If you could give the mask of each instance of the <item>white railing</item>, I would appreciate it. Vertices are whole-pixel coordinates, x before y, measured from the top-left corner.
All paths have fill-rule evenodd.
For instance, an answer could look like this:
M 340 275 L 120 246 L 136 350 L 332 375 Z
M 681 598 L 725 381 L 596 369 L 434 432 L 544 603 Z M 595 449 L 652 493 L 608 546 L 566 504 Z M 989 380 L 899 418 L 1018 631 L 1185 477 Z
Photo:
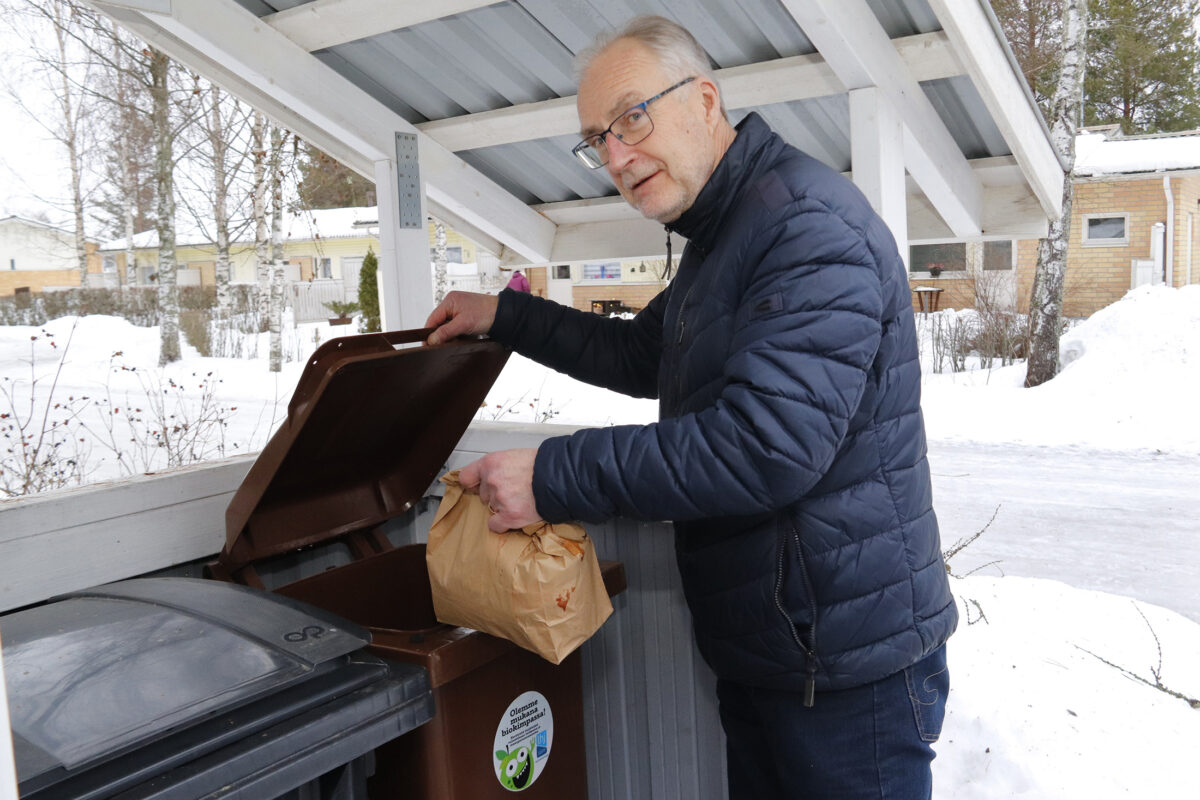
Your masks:
M 340 281 L 322 279 L 318 280 L 297 282 L 290 284 L 289 298 L 294 310 L 294 318 L 297 323 L 322 321 L 338 316 L 323 304 L 327 302 L 342 302 L 346 300 L 344 284 Z

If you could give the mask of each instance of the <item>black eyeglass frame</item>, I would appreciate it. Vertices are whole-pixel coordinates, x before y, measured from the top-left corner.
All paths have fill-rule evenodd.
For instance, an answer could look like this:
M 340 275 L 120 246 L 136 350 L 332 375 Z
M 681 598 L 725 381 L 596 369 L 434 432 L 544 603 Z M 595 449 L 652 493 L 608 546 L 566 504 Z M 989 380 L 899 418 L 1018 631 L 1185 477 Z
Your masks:
M 588 148 L 596 149 L 595 145 L 588 144 L 593 141 L 600 143 L 611 133 L 624 143 L 632 146 L 643 141 L 653 133 L 654 125 L 647 108 L 650 104 L 677 89 L 695 80 L 697 76 L 691 76 L 676 83 L 650 98 L 625 110 L 614 119 L 610 126 L 600 133 L 589 135 L 572 148 L 572 154 L 589 169 L 599 169 L 608 163 L 607 154 L 601 163 L 593 165 L 583 153 Z M 613 126 L 632 112 L 639 109 L 645 113 L 650 124 L 650 129 L 646 135 L 635 141 L 627 142 L 619 135 L 612 131 Z

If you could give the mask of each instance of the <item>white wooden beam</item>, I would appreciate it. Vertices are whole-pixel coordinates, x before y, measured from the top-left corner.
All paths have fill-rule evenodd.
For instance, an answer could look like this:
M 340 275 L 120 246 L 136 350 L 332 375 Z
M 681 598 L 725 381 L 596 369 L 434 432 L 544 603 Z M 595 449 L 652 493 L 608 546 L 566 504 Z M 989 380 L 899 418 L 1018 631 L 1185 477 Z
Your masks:
M 262 20 L 306 50 L 310 52 L 396 30 L 490 5 L 498 0 L 380 0 L 316 0 L 296 7 L 264 16 Z
M 661 257 L 665 252 L 662 226 L 644 219 L 619 196 L 598 199 L 539 205 L 535 208 L 559 225 L 552 257 L 547 263 L 567 263 L 587 261 Z M 971 166 L 982 182 L 981 233 L 971 239 L 1012 239 L 1045 237 L 1047 220 L 1039 202 L 1021 176 L 1020 168 L 1011 156 L 972 160 Z M 906 193 L 907 244 L 964 240 L 949 228 L 925 195 L 912 183 Z M 509 254 L 502 261 L 507 266 L 531 265 L 516 254 Z
M 981 229 L 982 188 L 954 140 L 916 80 L 899 57 L 875 15 L 864 0 L 782 0 L 784 5 L 848 89 L 877 86 L 884 92 L 901 115 L 906 131 L 904 147 L 906 166 L 955 234 L 962 237 L 978 236 Z
M 908 261 L 908 234 L 906 189 L 903 150 L 903 125 L 898 114 L 882 91 L 874 87 L 850 90 L 849 100 L 853 180 L 891 231 L 903 260 Z
M 1041 116 L 1025 86 L 1024 77 L 1018 73 L 1005 50 L 991 10 L 976 0 L 930 0 L 930 5 L 946 32 L 952 46 L 1025 174 L 1029 183 L 1049 218 L 1060 217 L 1064 170 L 1056 154 Z
M 396 132 L 417 132 L 414 127 L 269 26 L 260 24 L 254 16 L 232 0 L 173 0 L 171 15 L 140 13 L 92 0 L 92 4 L 151 44 L 218 83 L 363 175 L 374 177 L 376 161 L 392 158 Z M 418 131 L 421 170 L 433 208 L 442 208 L 531 260 L 544 260 L 551 250 L 555 225 L 434 141 Z
M 576 98 L 571 96 L 422 123 L 416 126 L 451 151 L 462 151 L 481 147 L 578 133 L 579 124 L 575 106 Z M 820 55 L 812 54 L 778 59 L 719 70 L 716 74 L 727 109 L 738 109 L 800 100 L 842 93 L 846 87 Z M 931 80 L 959 75 L 964 72 L 944 33 L 936 32 L 905 37 L 892 42 L 899 57 L 918 81 Z
M 398 184 L 398 158 L 378 160 L 375 166 L 375 180 L 378 204 L 380 248 L 379 274 L 381 325 L 384 330 L 403 330 L 421 328 L 433 307 L 433 291 L 426 216 L 421 187 L 416 188 L 416 197 L 404 197 L 409 193 Z M 419 210 L 410 213 L 419 224 L 415 228 L 402 226 L 401 205 L 406 202 L 416 205 Z
M 255 457 L 243 456 L 193 469 L 46 493 L 0 504 L 0 612 L 94 585 L 135 576 L 217 554 L 225 542 L 225 510 Z
M 4 660 L 0 659 L 0 800 L 18 800 L 18 786 L 11 730 L 11 726 L 3 664 Z

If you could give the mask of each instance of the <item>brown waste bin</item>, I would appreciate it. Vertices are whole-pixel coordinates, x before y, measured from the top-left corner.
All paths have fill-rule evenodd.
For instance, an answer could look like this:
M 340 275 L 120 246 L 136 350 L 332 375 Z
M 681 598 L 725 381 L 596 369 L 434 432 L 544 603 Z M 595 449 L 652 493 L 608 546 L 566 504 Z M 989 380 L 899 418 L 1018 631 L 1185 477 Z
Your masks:
M 377 655 L 427 668 L 436 709 L 432 722 L 376 750 L 376 771 L 368 786 L 373 799 L 418 798 L 453 800 L 509 798 L 514 790 L 531 799 L 587 797 L 580 654 L 575 653 L 556 666 L 504 640 L 435 621 L 423 544 L 394 547 L 379 525 L 413 507 L 432 484 L 505 363 L 508 351 L 488 340 L 456 341 L 434 347 L 416 346 L 429 331 L 407 331 L 336 339 L 319 348 L 307 365 L 289 406 L 288 417 L 257 459 L 226 511 L 227 541 L 218 561 L 209 568 L 214 577 L 260 587 L 275 558 L 334 541 L 342 543 L 354 561 L 272 589 L 276 592 L 315 605 L 369 628 Z M 600 563 L 610 595 L 626 588 L 622 564 Z

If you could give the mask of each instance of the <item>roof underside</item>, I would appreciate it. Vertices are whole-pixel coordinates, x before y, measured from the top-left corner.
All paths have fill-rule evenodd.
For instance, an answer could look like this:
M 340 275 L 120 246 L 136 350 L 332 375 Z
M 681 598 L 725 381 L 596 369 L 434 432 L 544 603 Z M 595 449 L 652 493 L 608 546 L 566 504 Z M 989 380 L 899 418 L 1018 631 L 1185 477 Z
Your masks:
M 901 241 L 1041 236 L 1061 206 L 1062 164 L 985 0 L 437 0 L 88 0 L 131 31 L 233 92 L 354 169 L 380 182 L 381 214 L 401 220 L 414 186 L 424 186 L 422 206 L 512 265 L 656 256 L 662 253 L 661 227 L 641 218 L 620 200 L 604 171 L 586 171 L 569 154 L 578 136 L 573 58 L 597 37 L 638 14 L 662 14 L 688 27 L 709 54 L 733 123 L 756 111 L 786 140 L 839 171 L 850 173 Z
M 658 0 L 508 0 L 494 5 L 319 50 L 313 55 L 413 125 L 574 95 L 573 57 L 597 36 L 637 14 L 662 14 L 674 6 L 674 18 L 692 31 L 718 70 L 817 52 L 780 0 L 700 0 L 666 5 Z M 455 151 L 460 157 L 528 205 L 617 195 L 605 173 L 584 171 L 569 151 L 579 137 L 569 134 Z M 787 141 L 839 171 L 850 171 L 850 117 L 847 96 L 843 93 L 795 101 L 729 110 L 735 124 L 751 111 L 757 111 Z M 1011 155 L 1011 150 L 971 81 L 965 75 L 921 82 L 921 87 L 967 159 Z M 937 19 L 925 0 L 867 0 L 891 40 L 941 30 Z M 236 0 L 259 17 L 306 4 L 298 0 Z

